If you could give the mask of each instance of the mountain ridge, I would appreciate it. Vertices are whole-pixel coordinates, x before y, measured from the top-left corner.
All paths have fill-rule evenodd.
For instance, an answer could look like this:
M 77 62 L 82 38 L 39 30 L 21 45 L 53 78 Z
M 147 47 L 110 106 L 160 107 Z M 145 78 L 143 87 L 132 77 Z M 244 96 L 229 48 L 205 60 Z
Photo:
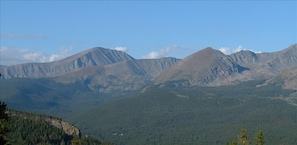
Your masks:
M 58 61 L 43 63 L 30 63 L 20 64 L 8 66 L 0 67 L 0 71 L 2 72 L 3 77 L 7 79 L 15 77 L 31 78 L 35 78 L 50 77 L 58 75 L 81 68 L 91 66 L 105 65 L 122 61 L 134 59 L 134 58 L 128 55 L 127 53 L 120 51 L 110 49 L 106 49 L 101 47 L 96 47 L 81 52 L 63 59 Z

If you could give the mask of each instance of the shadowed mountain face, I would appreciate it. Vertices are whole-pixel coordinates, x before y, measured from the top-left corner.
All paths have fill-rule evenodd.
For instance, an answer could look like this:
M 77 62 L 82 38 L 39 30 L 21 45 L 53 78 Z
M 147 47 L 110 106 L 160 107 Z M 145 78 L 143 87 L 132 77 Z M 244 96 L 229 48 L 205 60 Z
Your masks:
M 131 60 L 135 58 L 133 58 L 124 52 L 108 49 L 98 47 L 90 49 L 87 50 L 66 58 L 58 61 L 47 63 L 30 63 L 14 65 L 10 66 L 0 67 L 0 70 L 3 75 L 3 77 L 7 79 L 10 78 L 16 77 L 23 78 L 37 78 L 50 77 L 77 70 L 77 69 L 92 66 L 101 66 L 110 64 L 127 60 Z

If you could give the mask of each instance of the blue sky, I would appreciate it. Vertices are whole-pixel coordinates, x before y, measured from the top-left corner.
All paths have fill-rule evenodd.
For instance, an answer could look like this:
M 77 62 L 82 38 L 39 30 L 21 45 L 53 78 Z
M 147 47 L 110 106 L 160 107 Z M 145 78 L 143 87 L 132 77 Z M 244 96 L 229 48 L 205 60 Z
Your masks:
M 94 47 L 101 47 L 121 50 L 125 51 L 133 57 L 138 59 L 145 58 L 156 58 L 170 56 L 172 57 L 183 58 L 208 46 L 221 50 L 228 54 L 243 49 L 258 52 L 269 52 L 278 51 L 288 47 L 293 44 L 297 43 L 297 1 L 291 1 L 174 1 L 147 1 L 143 2 L 131 1 L 23 1 L 1 1 L 0 18 L 1 22 L 0 29 L 1 36 L 0 65 L 8 65 L 29 62 L 45 62 L 58 60 L 78 52 Z

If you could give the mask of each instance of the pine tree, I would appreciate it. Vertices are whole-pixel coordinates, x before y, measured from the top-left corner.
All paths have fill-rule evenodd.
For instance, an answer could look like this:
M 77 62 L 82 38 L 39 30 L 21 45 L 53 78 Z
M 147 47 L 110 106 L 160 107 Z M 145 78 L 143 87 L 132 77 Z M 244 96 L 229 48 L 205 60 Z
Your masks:
M 241 133 L 238 138 L 239 142 L 238 140 L 239 144 L 245 145 L 249 145 L 250 143 L 248 139 L 247 133 L 246 129 L 242 129 L 241 132 Z
M 265 143 L 264 136 L 261 130 L 260 130 L 257 134 L 255 138 L 255 145 L 264 145 Z
M 5 103 L 0 101 L 0 144 L 4 145 L 9 143 L 5 140 L 5 134 L 8 133 L 9 129 L 8 131 L 7 124 L 8 120 L 8 116 L 6 112 L 6 105 Z

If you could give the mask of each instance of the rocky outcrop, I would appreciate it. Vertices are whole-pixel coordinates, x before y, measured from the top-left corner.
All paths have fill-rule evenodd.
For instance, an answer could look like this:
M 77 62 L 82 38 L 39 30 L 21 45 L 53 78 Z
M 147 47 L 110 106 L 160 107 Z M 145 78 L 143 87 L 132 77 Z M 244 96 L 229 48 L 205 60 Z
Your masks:
M 79 137 L 80 132 L 79 129 L 72 125 L 67 122 L 57 119 L 49 118 L 45 118 L 45 122 L 46 121 L 50 123 L 54 126 L 58 128 L 63 130 L 66 134 L 70 135 L 77 134 Z

